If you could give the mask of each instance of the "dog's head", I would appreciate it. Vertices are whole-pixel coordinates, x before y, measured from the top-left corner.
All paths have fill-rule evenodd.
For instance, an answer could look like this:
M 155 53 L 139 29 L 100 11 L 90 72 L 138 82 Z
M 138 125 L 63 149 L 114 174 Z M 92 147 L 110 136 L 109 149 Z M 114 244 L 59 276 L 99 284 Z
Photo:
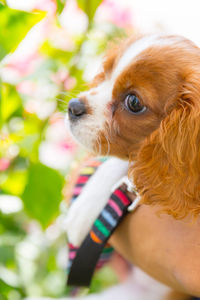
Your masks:
M 200 206 L 198 202 L 200 194 L 199 182 L 200 178 L 200 153 L 199 149 L 200 137 L 200 49 L 190 41 L 178 36 L 151 36 L 136 40 L 128 39 L 120 45 L 116 45 L 106 56 L 103 63 L 102 70 L 94 79 L 90 90 L 80 94 L 79 98 L 71 100 L 69 104 L 69 115 L 71 130 L 75 137 L 88 148 L 96 153 L 114 155 L 124 159 L 135 161 L 134 168 L 130 167 L 129 174 L 134 176 L 136 184 L 140 191 L 145 203 L 161 203 L 165 206 L 167 211 L 177 217 L 182 217 L 190 211 L 195 214 L 200 212 Z

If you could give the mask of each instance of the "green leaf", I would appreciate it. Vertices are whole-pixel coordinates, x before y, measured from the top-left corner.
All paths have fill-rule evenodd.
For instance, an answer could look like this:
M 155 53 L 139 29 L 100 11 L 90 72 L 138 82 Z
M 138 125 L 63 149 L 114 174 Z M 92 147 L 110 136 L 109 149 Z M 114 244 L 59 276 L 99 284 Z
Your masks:
M 64 8 L 66 1 L 67 0 L 56 0 L 57 4 L 57 13 L 60 14 L 61 14 L 61 13 Z
M 19 109 L 22 111 L 22 101 L 15 87 L 11 85 L 7 84 L 2 84 L 1 87 L 0 108 L 0 123 L 2 124 L 6 121 Z
M 0 130 L 3 125 L 2 109 L 2 81 L 0 76 Z
M 29 171 L 28 181 L 23 194 L 22 197 L 24 204 L 25 209 L 30 216 L 35 219 L 39 221 L 43 228 L 46 228 L 54 218 L 58 215 L 59 209 L 59 205 L 62 198 L 62 191 L 63 179 L 61 175 L 57 171 L 50 168 L 42 164 L 38 163 L 39 164 L 34 164 L 30 166 Z
M 26 178 L 26 171 L 22 170 L 19 169 L 19 170 L 10 171 L 8 174 L 7 179 L 2 183 L 1 184 L 1 188 L 4 193 L 8 193 L 8 194 L 20 196 L 23 192 L 25 186 Z M 0 174 L 0 178 L 1 180 L 1 176 Z
M 12 290 L 12 287 L 6 283 L 2 280 L 0 278 L 0 290 L 3 295 L 7 295 L 8 292 Z M 2 298 L 0 298 L 0 299 L 4 299 Z
M 30 29 L 32 27 L 44 17 L 44 13 L 40 12 L 41 13 L 28 13 L 8 8 L 10 7 L 5 6 L 0 3 L 0 60 L 7 54 L 12 51 L 14 51 L 19 43 L 25 36 Z
M 105 266 L 97 272 L 95 274 L 93 278 L 92 283 L 90 287 L 89 294 L 96 293 L 98 293 L 107 288 L 118 283 L 117 275 L 116 274 L 113 269 L 106 265 L 107 266 Z
M 72 50 L 71 52 L 62 50 L 60 49 L 54 48 L 49 41 L 45 41 L 45 42 L 40 49 L 41 53 L 46 55 L 55 61 L 59 61 L 60 62 L 63 64 L 67 64 L 72 58 L 74 54 L 74 53 Z
M 2 243 L 6 244 L 6 243 L 10 245 L 16 245 L 17 241 L 21 240 L 25 235 L 25 228 L 24 224 L 25 224 L 24 218 L 21 213 L 12 214 L 6 215 L 8 214 L 3 214 L 0 210 L 0 235 L 1 237 L 0 242 L 0 246 Z
M 87 14 L 89 21 L 92 21 L 93 17 L 94 17 L 96 10 L 100 4 L 101 4 L 102 0 L 77 0 L 77 2 L 80 8 Z
M 13 297 L 12 299 L 21 299 L 20 295 L 21 296 L 24 296 L 24 293 L 21 288 L 15 287 L 17 286 L 12 286 L 4 281 L 5 280 L 0 279 L 0 300 L 6 300 L 11 299 L 10 294 L 15 295 L 16 295 L 16 298 Z
M 5 265 L 8 264 L 12 264 L 10 263 L 14 264 L 15 254 L 15 249 L 13 245 L 0 245 L 0 263 Z

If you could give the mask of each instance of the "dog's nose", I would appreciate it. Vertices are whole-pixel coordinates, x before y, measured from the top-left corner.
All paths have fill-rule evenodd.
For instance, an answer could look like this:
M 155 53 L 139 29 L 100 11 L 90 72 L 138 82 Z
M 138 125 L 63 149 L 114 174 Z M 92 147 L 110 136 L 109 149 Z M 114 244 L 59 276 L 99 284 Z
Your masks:
M 84 103 L 79 100 L 81 99 L 75 98 L 74 98 L 70 100 L 68 106 L 68 110 L 69 118 L 72 119 L 76 119 L 80 117 L 86 113 L 86 108 Z

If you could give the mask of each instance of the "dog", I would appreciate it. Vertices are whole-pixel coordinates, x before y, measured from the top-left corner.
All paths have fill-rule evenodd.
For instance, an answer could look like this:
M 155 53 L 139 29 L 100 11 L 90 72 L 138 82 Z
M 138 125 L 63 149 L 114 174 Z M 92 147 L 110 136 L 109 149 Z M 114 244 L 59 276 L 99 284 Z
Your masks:
M 78 98 L 72 99 L 69 103 L 68 113 L 70 129 L 75 138 L 90 151 L 96 154 L 109 155 L 113 157 L 99 168 L 80 196 L 79 200 L 70 208 L 66 223 L 70 240 L 76 246 L 80 245 L 100 211 L 107 201 L 112 187 L 122 176 L 127 174 L 136 187 L 141 197 L 141 203 L 149 205 L 159 204 L 161 211 L 171 215 L 177 219 L 182 219 L 189 215 L 195 218 L 200 214 L 200 153 L 198 147 L 200 140 L 200 82 L 200 49 L 192 42 L 180 36 L 160 36 L 154 35 L 144 37 L 137 40 L 130 38 L 112 48 L 106 55 L 103 61 L 102 68 L 93 81 L 89 90 L 80 94 Z M 86 217 L 90 211 L 90 218 Z

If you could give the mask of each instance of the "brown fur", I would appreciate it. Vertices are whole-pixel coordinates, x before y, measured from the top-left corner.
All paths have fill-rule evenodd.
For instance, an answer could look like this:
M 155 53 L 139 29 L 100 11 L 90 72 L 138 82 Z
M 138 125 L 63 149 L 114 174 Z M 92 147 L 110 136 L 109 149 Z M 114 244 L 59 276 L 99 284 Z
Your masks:
M 164 211 L 172 215 L 176 218 L 182 218 L 189 214 L 196 216 L 200 213 L 200 153 L 199 149 L 200 141 L 200 50 L 193 43 L 180 37 L 170 37 L 175 43 L 163 47 L 155 46 L 142 52 L 120 75 L 115 83 L 111 102 L 109 103 L 110 111 L 112 115 L 108 121 L 107 128 L 100 133 L 102 155 L 108 152 L 107 140 L 109 137 L 110 147 L 110 154 L 136 162 L 129 170 L 129 176 L 134 179 L 136 185 L 142 197 L 142 201 L 147 204 L 160 204 Z M 148 107 L 148 111 L 140 115 L 132 115 L 123 108 L 123 100 L 126 94 L 131 92 L 137 94 L 141 102 Z M 110 60 L 113 62 L 116 51 Z M 107 61 L 111 65 L 109 57 Z
M 108 48 L 104 57 L 103 64 L 103 70 L 95 76 L 91 83 L 89 84 L 90 88 L 93 88 L 97 86 L 102 82 L 108 77 L 110 76 L 114 68 L 123 54 L 124 52 L 128 47 L 131 44 L 138 39 L 139 39 L 139 36 L 135 36 L 128 39 L 120 40 L 120 41 L 117 39 L 111 43 L 109 44 Z
M 156 203 L 162 205 L 165 211 L 177 218 L 183 218 L 189 213 L 196 217 L 200 212 L 200 153 L 199 149 L 200 139 L 200 101 L 199 97 L 200 93 L 199 75 L 192 72 L 186 78 L 179 96 L 176 100 L 176 106 L 162 121 L 159 128 L 150 135 L 144 142 L 137 156 L 136 164 L 132 170 L 130 170 L 130 175 L 134 175 L 135 181 L 143 197 L 143 202 L 150 204 Z
M 133 180 L 140 194 L 143 204 L 161 206 L 161 212 L 168 213 L 177 219 L 181 219 L 189 215 L 186 221 L 200 214 L 200 81 L 200 49 L 191 42 L 181 37 L 173 36 L 160 37 L 161 42 L 151 46 L 136 56 L 117 78 L 112 86 L 112 92 L 105 108 L 102 120 L 106 122 L 96 138 L 96 144 L 93 150 L 104 155 L 110 154 L 130 161 L 129 178 Z M 108 84 L 113 84 L 112 75 L 119 60 L 129 45 L 133 42 L 131 38 L 109 51 L 106 56 L 103 66 L 103 71 L 97 75 L 91 85 L 94 89 L 90 93 L 90 97 L 98 93 L 97 85 L 108 79 Z M 147 107 L 146 111 L 140 114 L 134 114 L 125 108 L 125 97 L 130 94 L 135 94 L 143 105 Z M 188 255 L 184 261 L 176 259 L 186 272 L 194 257 Z M 94 114 L 86 95 L 81 98 L 88 108 L 88 114 Z M 151 274 L 162 281 L 162 273 L 159 269 Z M 196 269 L 192 267 L 192 273 L 186 280 L 192 276 L 197 277 Z M 182 248 L 179 247 L 180 258 L 184 257 Z M 173 244 L 178 245 L 176 232 Z M 197 288 L 193 288 L 195 295 L 199 290 L 199 283 Z M 142 230 L 138 229 L 137 233 L 139 238 Z M 179 298 L 184 300 L 184 295 L 180 293 Z M 178 299 L 178 295 L 174 293 L 173 297 Z M 180 225 L 180 221 L 172 220 L 176 223 Z M 193 231 L 195 237 L 197 231 Z M 191 247 L 187 240 L 187 245 Z

